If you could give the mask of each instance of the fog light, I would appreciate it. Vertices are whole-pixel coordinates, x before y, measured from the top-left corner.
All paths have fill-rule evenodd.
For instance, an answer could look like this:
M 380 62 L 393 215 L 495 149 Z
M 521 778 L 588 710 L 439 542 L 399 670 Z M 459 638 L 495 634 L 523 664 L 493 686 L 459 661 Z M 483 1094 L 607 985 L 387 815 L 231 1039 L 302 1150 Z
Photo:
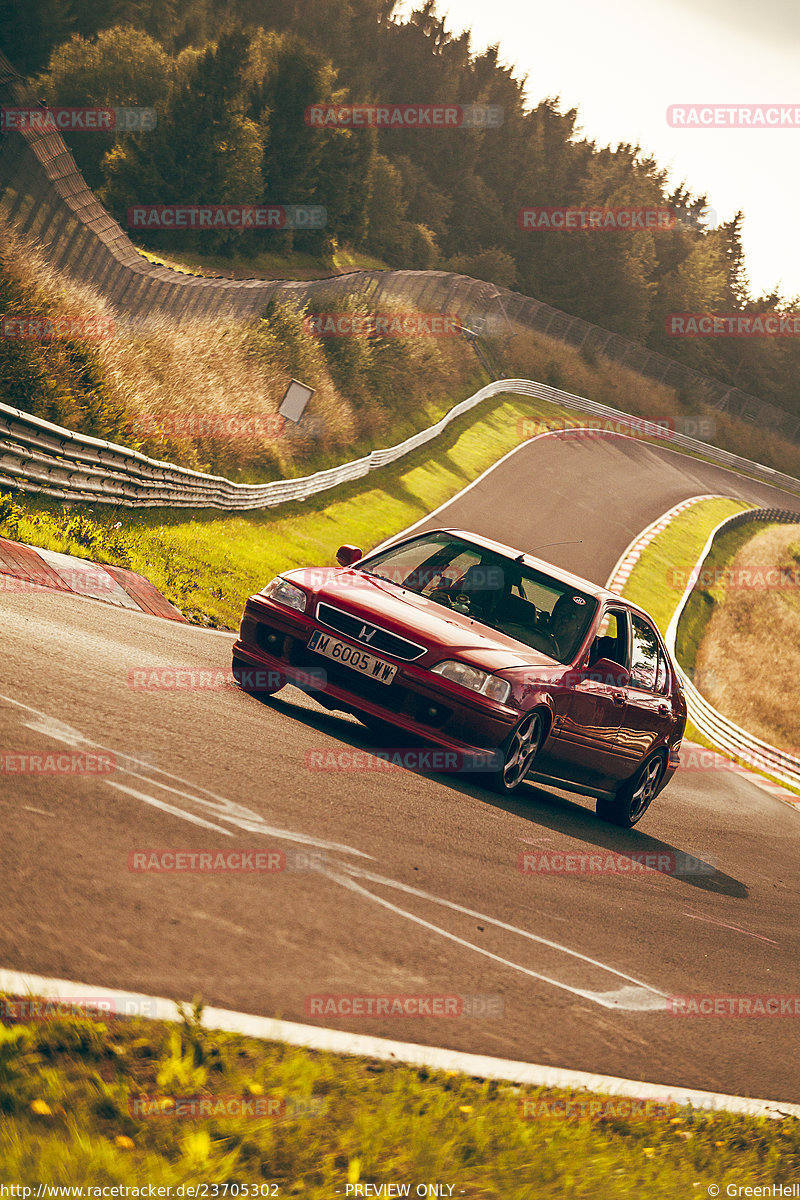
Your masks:
M 430 706 L 427 711 L 427 716 L 431 718 L 436 718 L 439 714 L 439 710 L 434 706 Z
M 267 636 L 267 644 L 273 645 L 277 643 L 278 639 L 277 634 L 272 633 Z

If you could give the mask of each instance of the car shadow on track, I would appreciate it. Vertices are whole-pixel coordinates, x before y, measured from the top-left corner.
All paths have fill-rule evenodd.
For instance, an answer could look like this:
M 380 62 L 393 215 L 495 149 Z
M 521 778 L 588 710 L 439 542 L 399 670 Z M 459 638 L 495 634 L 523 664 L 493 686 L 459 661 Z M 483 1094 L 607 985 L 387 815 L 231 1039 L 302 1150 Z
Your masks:
M 749 894 L 746 885 L 695 854 L 637 829 L 626 830 L 605 823 L 577 800 L 537 784 L 523 784 L 519 792 L 507 798 L 501 797 L 479 783 L 457 774 L 428 771 L 402 766 L 397 771 L 406 770 L 527 821 L 585 843 L 585 848 L 578 847 L 572 853 L 587 854 L 601 850 L 631 858 L 631 875 L 643 869 L 637 864 L 645 854 L 652 870 L 704 891 L 745 899 Z M 391 753 L 399 748 L 425 748 L 426 744 L 398 731 L 397 735 L 375 732 L 341 712 L 303 706 L 278 695 L 261 699 L 261 703 L 356 750 L 368 754 Z
M 594 846 L 618 857 L 625 856 L 631 859 L 631 875 L 642 869 L 637 864 L 645 857 L 650 870 L 667 875 L 695 888 L 736 898 L 747 898 L 750 892 L 744 883 L 722 871 L 690 850 L 685 850 L 636 828 L 627 830 L 603 822 L 592 812 L 576 801 L 539 785 L 524 784 L 520 792 L 507 800 L 481 789 L 482 796 L 488 804 L 532 822 L 536 825 L 588 843 L 586 849 L 575 849 L 575 854 L 589 854 Z

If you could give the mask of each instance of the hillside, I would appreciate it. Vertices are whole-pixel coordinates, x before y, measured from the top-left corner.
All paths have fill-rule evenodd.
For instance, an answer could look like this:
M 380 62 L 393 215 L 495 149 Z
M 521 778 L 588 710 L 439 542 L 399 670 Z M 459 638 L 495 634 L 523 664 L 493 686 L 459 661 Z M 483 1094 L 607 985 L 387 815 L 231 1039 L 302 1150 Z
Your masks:
M 664 319 L 671 312 L 777 313 L 792 308 L 788 297 L 749 295 L 738 217 L 715 230 L 705 226 L 706 199 L 687 188 L 669 190 L 664 169 L 640 146 L 600 147 L 580 137 L 577 113 L 546 99 L 530 108 L 519 81 L 491 49 L 476 56 L 466 35 L 455 39 L 430 6 L 396 20 L 392 0 L 320 0 L 312 23 L 301 5 L 229 0 L 222 18 L 202 0 L 155 8 L 141 0 L 54 2 L 47 22 L 32 21 L 19 0 L 1 0 L 3 47 L 49 104 L 134 105 L 155 110 L 157 127 L 140 132 L 74 133 L 66 137 L 89 183 L 124 227 L 132 204 L 271 202 L 324 206 L 326 227 L 263 234 L 232 229 L 140 232 L 144 246 L 158 254 L 211 255 L 239 269 L 269 246 L 269 253 L 329 258 L 343 248 L 401 268 L 445 268 L 509 287 L 624 335 L 796 414 L 798 407 L 795 384 L 800 357 L 796 339 L 710 339 L 667 336 Z M 437 129 L 314 126 L 308 115 L 315 107 L 405 103 L 411 78 L 415 97 L 431 105 L 479 106 L 500 116 L 493 125 Z M 520 227 L 520 212 L 528 206 L 588 207 L 668 209 L 672 221 L 662 230 L 539 232 Z

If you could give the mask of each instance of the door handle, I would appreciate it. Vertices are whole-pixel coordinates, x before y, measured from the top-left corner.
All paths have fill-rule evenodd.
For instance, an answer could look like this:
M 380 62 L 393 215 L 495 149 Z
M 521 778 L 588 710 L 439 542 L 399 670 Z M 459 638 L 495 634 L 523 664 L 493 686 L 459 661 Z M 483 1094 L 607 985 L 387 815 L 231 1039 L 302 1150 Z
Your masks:
M 625 697 L 624 693 L 616 691 L 612 691 L 613 704 L 620 706 L 624 705 L 625 701 Z

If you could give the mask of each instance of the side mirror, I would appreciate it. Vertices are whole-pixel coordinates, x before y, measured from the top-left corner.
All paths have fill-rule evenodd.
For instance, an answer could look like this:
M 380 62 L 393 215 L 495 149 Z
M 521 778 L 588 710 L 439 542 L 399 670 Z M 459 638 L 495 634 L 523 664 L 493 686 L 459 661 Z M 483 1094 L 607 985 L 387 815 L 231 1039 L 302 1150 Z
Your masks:
M 362 549 L 354 545 L 346 544 L 339 548 L 336 555 L 336 559 L 339 565 L 343 567 L 348 567 L 359 560 L 363 557 Z
M 581 672 L 581 677 L 611 686 L 623 687 L 628 685 L 630 680 L 630 673 L 627 668 L 607 658 L 600 658 L 590 666 L 585 667 Z

